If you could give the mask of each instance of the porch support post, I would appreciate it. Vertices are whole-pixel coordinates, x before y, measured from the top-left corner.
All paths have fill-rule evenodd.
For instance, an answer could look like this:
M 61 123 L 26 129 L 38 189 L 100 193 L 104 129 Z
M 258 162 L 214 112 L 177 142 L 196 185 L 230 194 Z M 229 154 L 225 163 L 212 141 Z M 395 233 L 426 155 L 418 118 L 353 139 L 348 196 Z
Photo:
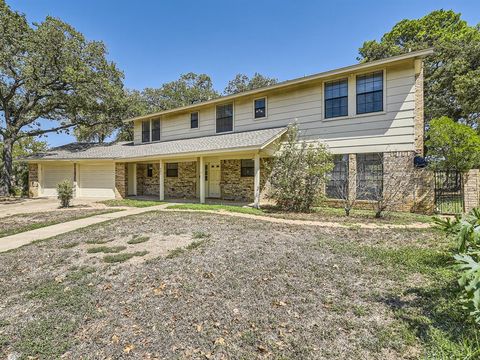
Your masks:
M 260 157 L 258 153 L 254 155 L 254 206 L 255 208 L 259 208 L 260 198 Z
M 200 196 L 200 203 L 203 204 L 205 203 L 205 167 L 204 160 L 203 156 L 200 156 L 199 161 L 199 172 L 200 174 L 199 178 L 200 184 L 199 182 Z
M 159 162 L 159 200 L 162 201 L 165 199 L 164 192 L 164 162 L 165 161 L 161 160 Z

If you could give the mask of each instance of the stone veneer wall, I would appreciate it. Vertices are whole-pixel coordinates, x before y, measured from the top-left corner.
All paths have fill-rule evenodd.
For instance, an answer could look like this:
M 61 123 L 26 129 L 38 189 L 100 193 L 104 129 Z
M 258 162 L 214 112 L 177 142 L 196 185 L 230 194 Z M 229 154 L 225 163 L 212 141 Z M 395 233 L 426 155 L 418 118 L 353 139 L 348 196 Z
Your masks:
M 221 180 L 220 184 L 221 188 L 221 196 L 223 200 L 246 201 L 254 201 L 254 177 L 241 177 L 241 159 L 235 159 L 233 160 L 221 160 Z M 260 159 L 260 180 L 261 198 L 264 197 L 267 188 L 266 183 L 269 174 L 267 172 L 267 164 L 271 159 Z
M 195 160 L 190 162 L 178 162 L 178 177 L 173 178 L 166 176 L 166 168 L 165 171 L 165 178 L 164 187 L 165 197 L 170 198 L 196 198 L 197 168 Z M 137 194 L 142 195 L 159 196 L 159 164 L 154 162 L 152 177 L 147 177 L 147 164 L 137 164 Z
M 128 183 L 128 167 L 127 163 L 115 163 L 115 197 L 118 198 L 125 198 L 127 195 Z
M 39 178 L 38 171 L 39 173 L 38 164 L 33 164 L 29 163 L 28 166 L 29 173 L 28 177 L 29 185 L 29 197 L 38 197 L 39 195 Z
M 178 177 L 166 177 L 166 167 L 165 170 L 165 183 L 164 188 L 166 198 L 180 198 L 193 199 L 197 197 L 196 193 L 197 183 L 197 168 L 196 161 L 189 162 L 178 162 Z

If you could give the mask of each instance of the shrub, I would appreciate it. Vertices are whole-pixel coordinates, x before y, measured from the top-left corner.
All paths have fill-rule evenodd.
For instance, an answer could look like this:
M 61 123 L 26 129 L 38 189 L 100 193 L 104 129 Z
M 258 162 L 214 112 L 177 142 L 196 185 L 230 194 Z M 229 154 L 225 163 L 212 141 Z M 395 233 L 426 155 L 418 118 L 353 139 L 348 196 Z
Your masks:
M 65 179 L 57 185 L 57 192 L 58 196 L 57 197 L 60 201 L 61 207 L 65 208 L 70 206 L 70 202 L 73 197 L 73 186 L 71 182 L 69 180 Z
M 270 171 L 270 175 L 269 180 L 270 186 L 267 197 L 276 201 L 278 207 L 285 211 L 303 212 L 308 211 L 322 199 L 322 186 L 325 182 L 327 173 L 333 168 L 331 156 L 324 144 L 317 142 L 313 143 L 309 143 L 305 141 L 299 141 L 298 136 L 299 132 L 297 126 L 295 125 L 289 127 L 286 137 L 286 141 L 280 145 L 274 156 Z
M 449 219 L 446 220 L 436 219 L 435 222 L 440 225 L 446 233 L 454 237 L 457 243 L 456 252 L 454 256 L 456 263 L 455 267 L 459 274 L 459 284 L 462 288 L 462 297 L 465 302 L 466 306 L 470 311 L 470 314 L 479 325 L 480 323 L 480 209 L 477 208 L 472 210 L 469 214 L 465 215 L 461 218 L 458 216 L 452 221 Z

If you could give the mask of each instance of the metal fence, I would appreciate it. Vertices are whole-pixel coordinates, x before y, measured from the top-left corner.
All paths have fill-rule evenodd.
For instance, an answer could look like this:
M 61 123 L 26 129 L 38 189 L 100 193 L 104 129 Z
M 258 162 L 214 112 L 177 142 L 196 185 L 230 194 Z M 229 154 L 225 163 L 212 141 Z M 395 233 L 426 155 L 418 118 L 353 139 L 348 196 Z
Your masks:
M 459 214 L 464 212 L 464 197 L 463 174 L 460 172 L 454 170 L 446 171 L 435 171 L 434 175 L 435 181 L 435 186 L 434 190 L 435 198 L 435 204 L 436 212 L 443 214 Z

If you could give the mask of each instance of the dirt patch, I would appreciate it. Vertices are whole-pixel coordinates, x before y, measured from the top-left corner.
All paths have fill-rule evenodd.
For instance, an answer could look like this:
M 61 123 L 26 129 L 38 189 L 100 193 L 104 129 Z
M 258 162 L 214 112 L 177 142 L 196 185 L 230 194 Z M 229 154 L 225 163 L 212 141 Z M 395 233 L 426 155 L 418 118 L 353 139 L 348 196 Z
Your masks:
M 202 213 L 151 212 L 89 227 L 0 255 L 0 325 L 1 356 L 16 352 L 26 357 L 75 358 L 210 358 L 214 359 L 269 358 L 313 359 L 338 358 L 391 359 L 415 357 L 422 349 L 419 339 L 406 337 L 395 316 L 391 295 L 404 293 L 425 283 L 426 276 L 413 255 L 434 246 L 439 252 L 444 245 L 431 230 L 321 228 L 273 223 L 250 219 Z M 86 242 L 105 241 L 105 246 L 127 246 L 129 251 L 150 251 L 145 257 L 134 257 L 120 264 L 106 264 L 99 255 L 87 254 L 86 249 L 95 245 Z M 127 244 L 133 236 L 149 236 L 150 240 L 136 244 Z M 392 265 L 398 249 L 402 255 L 398 265 Z M 181 251 L 171 250 L 174 246 L 181 246 Z M 410 301 L 408 297 L 401 297 L 402 301 Z

